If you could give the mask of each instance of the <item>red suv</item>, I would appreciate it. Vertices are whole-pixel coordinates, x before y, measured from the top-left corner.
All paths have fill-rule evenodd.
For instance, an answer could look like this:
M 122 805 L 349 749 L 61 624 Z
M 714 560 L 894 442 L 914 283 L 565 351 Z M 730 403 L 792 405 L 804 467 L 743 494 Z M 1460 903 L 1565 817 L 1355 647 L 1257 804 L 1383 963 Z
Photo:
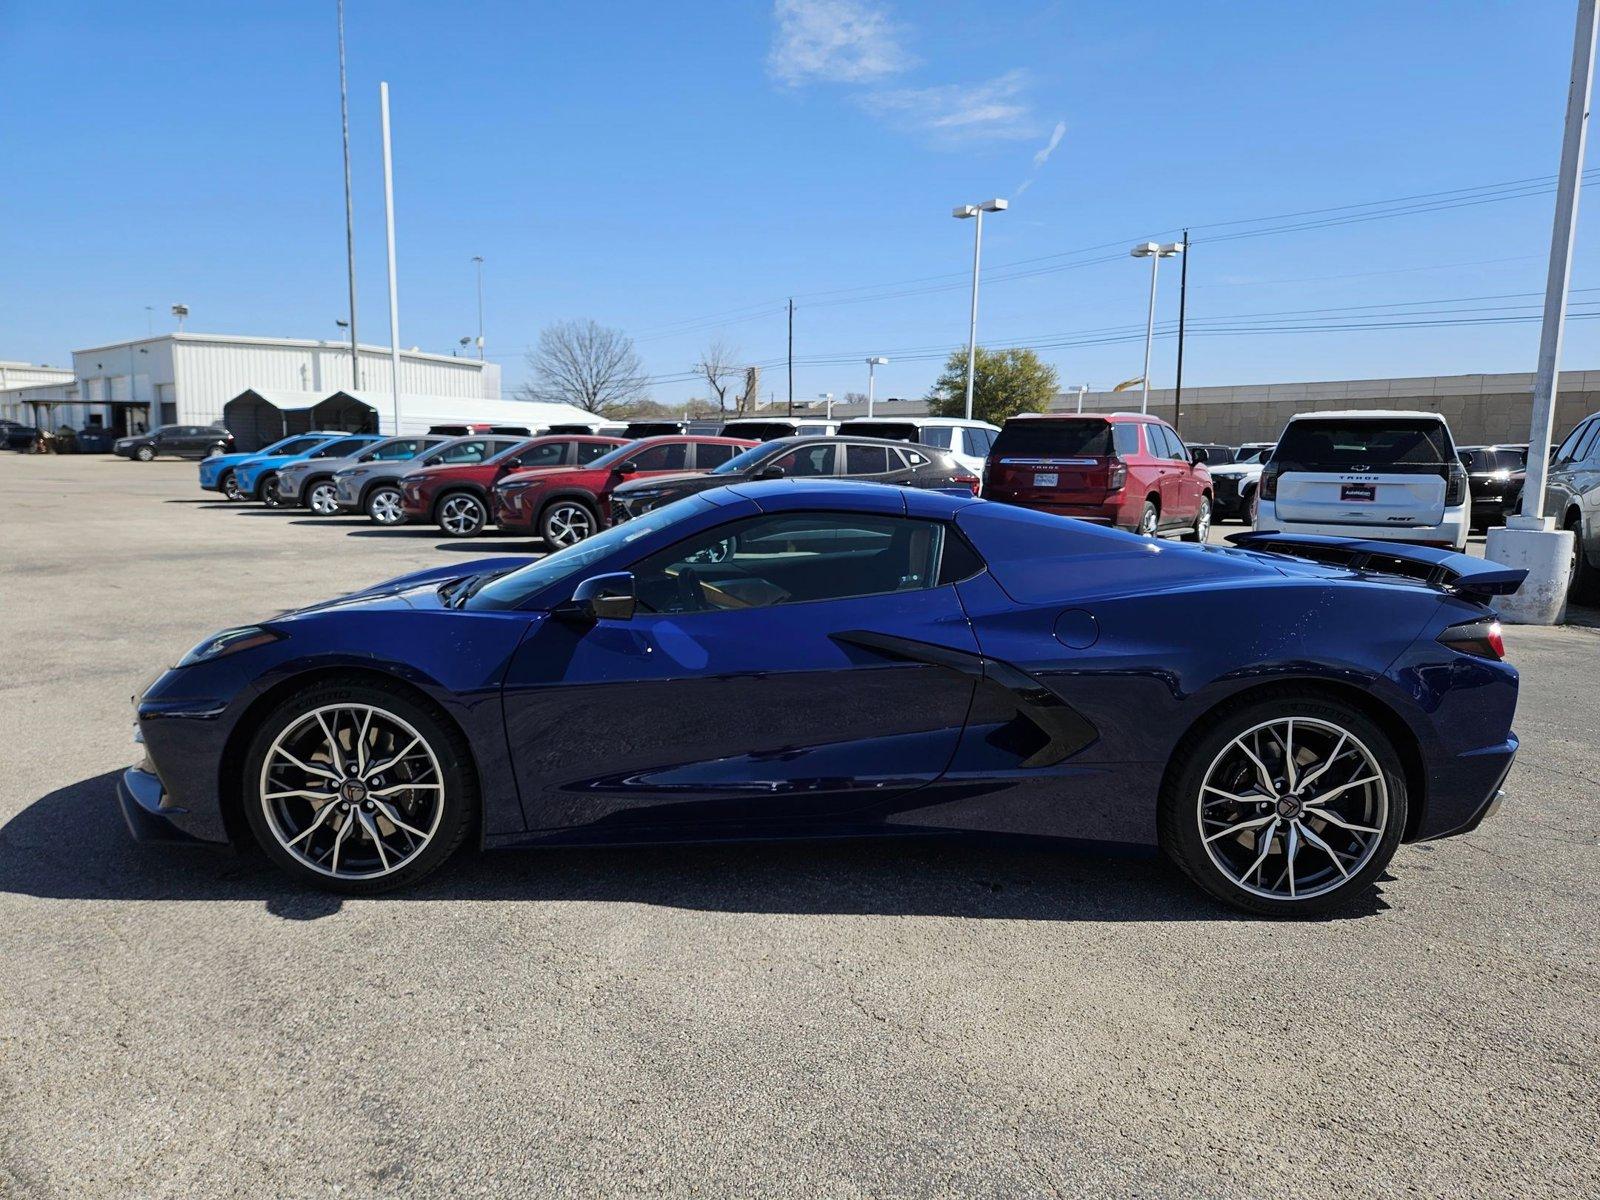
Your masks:
M 1211 522 L 1213 489 L 1203 450 L 1190 452 L 1170 425 L 1150 415 L 1121 414 L 1027 415 L 1009 418 L 997 437 L 988 457 L 982 494 L 985 498 L 1110 525 L 1153 536 L 1162 531 L 1181 530 L 1186 540 L 1205 541 Z
M 553 549 L 575 544 L 608 525 L 611 490 L 622 482 L 656 475 L 706 472 L 759 443 L 749 440 L 717 437 L 659 436 L 633 441 L 583 467 L 561 467 L 520 471 L 497 482 L 493 489 L 493 520 L 505 530 L 538 534 Z
M 411 522 L 433 521 L 450 537 L 472 537 L 483 531 L 491 516 L 491 490 L 497 481 L 518 469 L 576 467 L 598 459 L 627 442 L 620 438 L 600 436 L 560 435 L 537 437 L 517 442 L 479 462 L 430 465 L 404 475 L 399 481 L 404 519 Z

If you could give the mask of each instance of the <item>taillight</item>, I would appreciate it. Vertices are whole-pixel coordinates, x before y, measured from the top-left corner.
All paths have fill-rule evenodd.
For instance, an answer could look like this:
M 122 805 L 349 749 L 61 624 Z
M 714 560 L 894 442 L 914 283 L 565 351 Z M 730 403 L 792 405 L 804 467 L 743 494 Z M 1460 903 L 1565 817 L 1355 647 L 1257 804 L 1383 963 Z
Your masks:
M 1445 498 L 1446 505 L 1454 506 L 1462 503 L 1467 487 L 1468 480 L 1465 471 L 1458 466 L 1453 466 L 1447 478 L 1447 484 Z
M 970 487 L 973 495 L 977 496 L 980 491 L 982 481 L 977 475 L 963 473 L 952 476 L 951 481 L 952 485 L 966 485 Z
M 1490 617 L 1448 627 L 1436 638 L 1440 643 L 1463 653 L 1499 661 L 1505 657 L 1501 623 Z
M 1270 463 L 1263 468 L 1259 483 L 1259 498 L 1266 500 L 1275 500 L 1279 469 L 1276 465 Z
M 1108 477 L 1108 490 L 1112 492 L 1118 491 L 1125 486 L 1128 472 L 1126 464 L 1121 459 L 1111 459 Z

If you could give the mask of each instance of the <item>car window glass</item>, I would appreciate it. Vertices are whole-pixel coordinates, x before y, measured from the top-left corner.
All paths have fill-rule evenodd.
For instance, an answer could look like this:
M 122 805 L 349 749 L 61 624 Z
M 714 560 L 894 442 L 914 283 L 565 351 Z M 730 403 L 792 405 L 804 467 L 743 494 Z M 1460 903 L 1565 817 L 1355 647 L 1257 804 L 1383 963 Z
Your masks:
M 576 461 L 580 464 L 589 464 L 615 447 L 606 443 L 594 442 L 581 442 L 576 444 Z
M 719 466 L 731 459 L 738 447 L 732 444 L 703 442 L 696 444 L 695 466 L 703 470 Z
M 907 449 L 900 452 L 901 456 L 905 459 L 910 467 L 914 469 L 919 468 L 927 464 L 929 460 L 927 456 L 916 451 Z
M 363 439 L 341 439 L 329 443 L 313 452 L 311 458 L 340 458 L 349 456 L 368 443 Z
M 1593 420 L 1582 442 L 1578 444 L 1573 455 L 1573 462 L 1586 463 L 1595 460 L 1600 449 L 1600 420 Z
M 832 432 L 826 424 L 801 424 L 796 429 L 796 433 L 802 435 L 827 435 Z
M 972 428 L 966 428 L 961 431 L 963 444 L 963 452 L 969 456 L 980 457 L 987 453 L 987 445 L 984 439 L 984 431 Z
M 482 461 L 489 451 L 489 443 L 482 439 L 473 439 L 450 446 L 436 461 L 442 464 L 470 464 Z
M 1354 420 L 1335 418 L 1312 418 L 1290 422 L 1274 452 L 1273 459 L 1284 470 L 1338 470 L 1379 468 L 1386 466 L 1434 466 L 1457 461 L 1444 425 L 1436 419 L 1395 417 Z
M 1189 457 L 1188 448 L 1174 431 L 1169 428 L 1163 428 L 1163 433 L 1172 452 L 1171 457 L 1183 461 L 1187 461 Z
M 1562 462 L 1571 460 L 1579 443 L 1585 438 L 1593 422 L 1582 422 L 1572 430 L 1559 446 L 1552 461 Z
M 945 534 L 943 527 L 935 522 L 859 513 L 787 513 L 758 516 L 705 531 L 636 563 L 632 568 L 642 611 L 662 613 L 710 612 L 842 599 L 933 587 Z
M 852 443 L 846 446 L 846 475 L 859 476 L 887 473 L 889 469 L 887 452 L 884 447 Z
M 835 444 L 825 443 L 804 446 L 779 457 L 766 465 L 780 469 L 789 477 L 828 476 L 834 474 Z
M 1110 427 L 1113 432 L 1115 453 L 1124 459 L 1139 454 L 1138 425 L 1130 424 L 1117 424 Z M 1005 434 L 1002 430 L 1002 439 Z
M 418 448 L 418 442 L 414 438 L 401 441 L 393 442 L 382 447 L 371 456 L 372 461 L 403 461 L 415 454 Z
M 631 456 L 626 460 L 634 464 L 636 470 L 642 472 L 676 470 L 682 470 L 687 466 L 688 442 L 672 442 L 653 446 Z
M 927 426 L 922 430 L 922 434 L 918 439 L 921 443 L 943 449 L 951 449 L 953 429 L 948 426 Z
M 507 464 L 524 468 L 537 468 L 558 466 L 562 465 L 567 443 L 559 442 L 548 442 L 537 446 L 529 447 L 516 456 L 514 462 Z

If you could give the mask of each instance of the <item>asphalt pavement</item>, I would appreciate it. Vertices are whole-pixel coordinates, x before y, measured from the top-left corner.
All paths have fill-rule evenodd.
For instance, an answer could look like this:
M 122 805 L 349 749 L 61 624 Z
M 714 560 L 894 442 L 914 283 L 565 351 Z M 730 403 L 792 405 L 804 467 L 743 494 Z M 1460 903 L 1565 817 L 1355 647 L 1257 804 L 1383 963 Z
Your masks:
M 258 856 L 132 844 L 114 806 L 114 775 L 132 760 L 130 693 L 206 633 L 426 565 L 525 546 L 490 536 L 475 542 L 206 499 L 189 463 L 0 456 L 0 1152 L 0 1197 L 706 1196 L 1592 1197 L 1600 1193 L 1600 855 L 1600 629 L 1511 629 L 1508 652 L 1523 672 L 1520 755 L 1501 814 L 1471 836 L 1402 849 L 1374 897 L 1340 919 L 1292 924 L 1247 920 L 1205 901 L 1161 862 L 937 843 L 466 854 L 409 894 L 347 901 L 293 888 Z

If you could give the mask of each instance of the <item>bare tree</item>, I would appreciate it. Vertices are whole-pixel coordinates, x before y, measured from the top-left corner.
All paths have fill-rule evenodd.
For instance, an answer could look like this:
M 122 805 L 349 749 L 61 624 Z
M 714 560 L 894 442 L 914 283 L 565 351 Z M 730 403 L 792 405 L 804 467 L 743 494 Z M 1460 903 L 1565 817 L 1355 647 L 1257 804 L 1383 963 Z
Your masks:
M 727 395 L 734 382 L 743 376 L 744 370 L 737 364 L 738 350 L 730 346 L 719 337 L 708 346 L 693 369 L 705 379 L 714 394 L 719 410 L 725 412 Z
M 520 398 L 574 405 L 601 416 L 641 399 L 647 380 L 631 339 L 621 331 L 586 320 L 557 323 L 541 331 L 538 347 L 526 356 L 534 380 L 517 391 Z

